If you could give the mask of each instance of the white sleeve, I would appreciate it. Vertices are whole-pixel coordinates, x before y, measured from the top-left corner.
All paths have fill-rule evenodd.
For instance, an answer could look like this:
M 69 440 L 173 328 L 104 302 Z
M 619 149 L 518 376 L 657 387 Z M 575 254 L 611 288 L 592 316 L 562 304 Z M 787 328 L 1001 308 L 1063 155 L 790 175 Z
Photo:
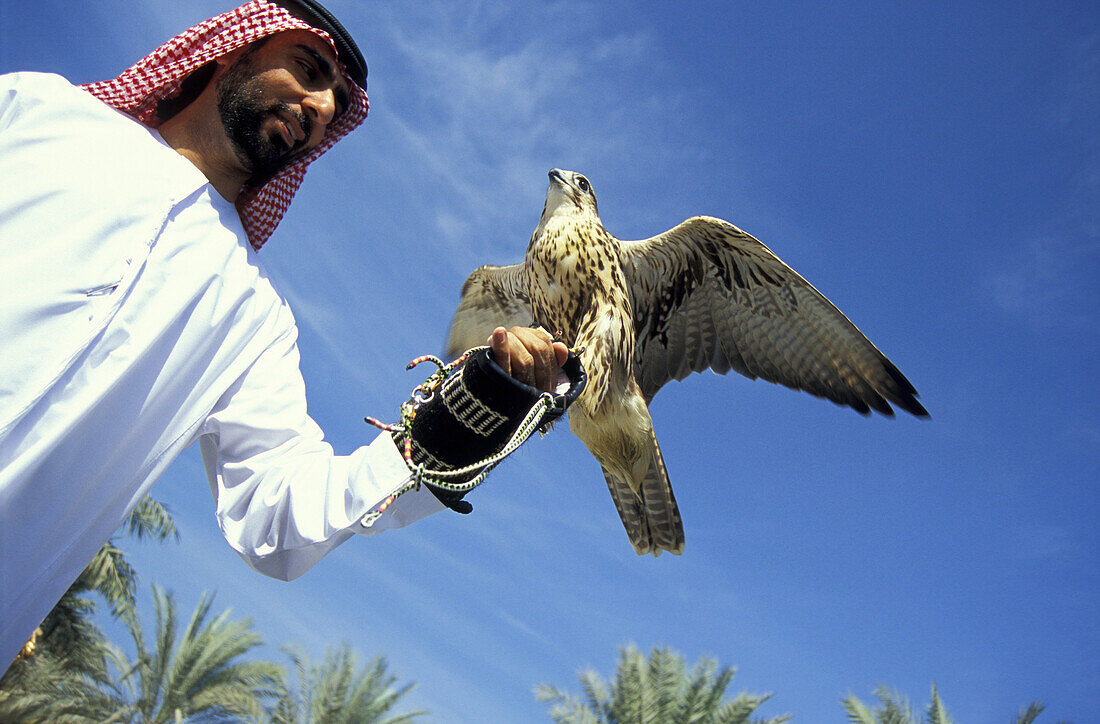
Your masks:
M 11 122 L 10 114 L 18 111 L 17 98 L 19 91 L 19 82 L 23 76 L 19 73 L 0 74 L 0 132 Z
M 255 570 L 277 579 L 290 580 L 305 572 L 331 550 L 356 533 L 367 535 L 404 526 L 445 507 L 425 488 L 403 494 L 365 526 L 363 520 L 410 478 L 407 466 L 387 432 L 347 456 L 336 456 L 317 425 L 307 414 L 304 383 L 300 374 L 295 326 L 289 329 L 223 395 L 201 429 L 200 445 L 208 477 L 216 500 L 216 515 L 225 539 Z

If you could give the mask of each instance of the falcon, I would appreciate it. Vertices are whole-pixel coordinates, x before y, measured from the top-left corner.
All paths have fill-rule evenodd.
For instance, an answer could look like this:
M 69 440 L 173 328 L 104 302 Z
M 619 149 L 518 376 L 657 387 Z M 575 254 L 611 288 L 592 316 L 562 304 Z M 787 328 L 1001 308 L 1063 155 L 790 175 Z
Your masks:
M 608 232 L 600 222 L 595 194 L 586 176 L 554 168 L 541 217 L 520 264 L 478 267 L 465 281 L 446 347 L 452 355 L 482 343 L 496 326 L 539 324 L 580 349 L 589 384 L 569 411 L 569 426 L 600 464 L 614 503 L 635 551 L 640 555 L 684 551 L 683 526 L 647 406 L 664 383 L 709 369 L 723 375 L 730 370 L 810 393 L 869 415 L 872 410 L 892 417 L 893 405 L 920 418 L 929 416 L 912 385 L 837 307 L 754 237 L 718 217 L 696 216 L 655 237 L 637 241 L 622 241 Z

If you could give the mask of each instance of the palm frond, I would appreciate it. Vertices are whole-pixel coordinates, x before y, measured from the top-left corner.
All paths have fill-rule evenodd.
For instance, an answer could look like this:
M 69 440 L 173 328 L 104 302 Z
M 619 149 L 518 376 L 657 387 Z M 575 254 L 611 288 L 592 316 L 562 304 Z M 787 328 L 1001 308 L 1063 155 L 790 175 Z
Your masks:
M 269 708 L 272 724 L 402 724 L 426 713 L 421 711 L 393 714 L 393 710 L 415 685 L 396 686 L 397 678 L 389 670 L 384 657 L 376 657 L 362 666 L 353 650 L 345 644 L 336 650 L 327 650 L 322 663 L 314 664 L 295 647 L 283 647 L 283 652 L 289 657 L 296 672 L 297 686 L 281 677 L 274 684 L 274 702 Z
M 953 721 L 947 712 L 939 696 L 935 683 L 932 683 L 930 702 L 927 709 L 927 717 L 929 724 L 953 724 Z
M 1013 724 L 1032 724 L 1041 712 L 1045 709 L 1045 705 L 1040 702 L 1033 701 L 1021 710 L 1015 719 L 1013 720 Z
M 678 724 L 745 724 L 760 705 L 772 696 L 741 693 L 731 701 L 725 699 L 727 689 L 735 674 L 733 667 L 718 668 L 717 662 L 704 657 L 688 672 L 683 655 L 668 648 L 654 648 L 646 658 L 633 644 L 620 649 L 614 678 L 607 684 L 593 669 L 586 669 L 579 676 L 582 692 L 580 697 L 545 683 L 535 688 L 536 699 L 549 705 L 549 716 L 559 724 L 664 724 L 669 721 Z M 762 721 L 768 724 L 777 724 L 791 718 L 786 715 Z
M 849 693 L 848 697 L 841 701 L 848 715 L 849 722 L 852 724 L 876 724 L 876 717 L 871 709 L 853 693 Z
M 163 543 L 170 538 L 179 542 L 179 533 L 167 507 L 149 496 L 145 496 L 131 512 L 122 527 L 126 532 L 139 540 L 150 538 Z

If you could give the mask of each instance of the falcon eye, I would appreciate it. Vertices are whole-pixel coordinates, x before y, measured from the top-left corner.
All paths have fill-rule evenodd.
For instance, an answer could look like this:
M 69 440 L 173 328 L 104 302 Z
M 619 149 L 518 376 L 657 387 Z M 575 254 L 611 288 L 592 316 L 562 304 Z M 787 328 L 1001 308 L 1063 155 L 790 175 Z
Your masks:
M 589 192 L 590 188 L 589 182 L 583 177 L 578 177 L 577 185 L 582 192 Z

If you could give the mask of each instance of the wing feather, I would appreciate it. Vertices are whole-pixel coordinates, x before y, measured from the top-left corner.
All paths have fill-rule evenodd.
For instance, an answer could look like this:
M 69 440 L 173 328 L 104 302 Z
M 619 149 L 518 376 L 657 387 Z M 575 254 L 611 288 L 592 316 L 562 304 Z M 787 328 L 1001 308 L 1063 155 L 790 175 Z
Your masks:
M 495 327 L 530 326 L 533 320 L 529 300 L 521 278 L 521 264 L 506 266 L 482 266 L 471 273 L 462 287 L 461 300 L 453 318 L 445 352 L 451 356 L 455 356 L 470 348 L 483 345 Z
M 709 368 L 722 374 L 732 369 L 750 378 L 760 378 L 820 396 L 868 415 L 871 409 L 892 416 L 892 404 L 920 417 L 929 414 L 916 399 L 916 390 L 894 365 L 829 300 L 755 238 L 721 219 L 695 216 L 663 234 L 646 240 L 621 242 L 636 330 L 635 374 L 646 398 L 651 399 L 663 384 Z

